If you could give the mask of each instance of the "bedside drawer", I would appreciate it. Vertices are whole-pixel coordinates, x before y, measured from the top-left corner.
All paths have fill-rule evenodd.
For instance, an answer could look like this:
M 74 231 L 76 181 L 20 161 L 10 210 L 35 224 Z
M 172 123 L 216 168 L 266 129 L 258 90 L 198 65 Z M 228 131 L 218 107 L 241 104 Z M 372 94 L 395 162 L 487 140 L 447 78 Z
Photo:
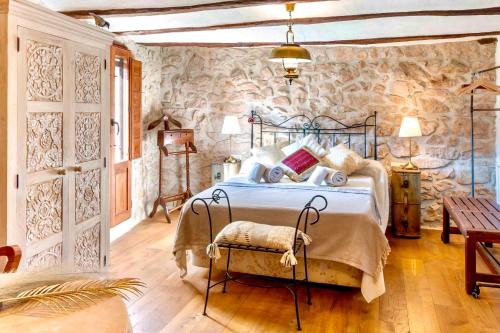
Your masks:
M 194 142 L 194 133 L 192 129 L 182 129 L 170 131 L 166 130 L 162 131 L 158 131 L 157 142 L 158 146 L 162 147 L 169 144 L 178 145 L 182 145 L 190 142 Z
M 392 208 L 392 233 L 397 236 L 410 237 L 420 237 L 420 230 L 421 208 L 420 204 L 408 204 L 408 205 L 393 203 Z
M 406 203 L 409 204 L 420 204 L 420 173 L 416 173 L 398 172 L 393 171 L 391 179 L 392 202 L 402 204 Z

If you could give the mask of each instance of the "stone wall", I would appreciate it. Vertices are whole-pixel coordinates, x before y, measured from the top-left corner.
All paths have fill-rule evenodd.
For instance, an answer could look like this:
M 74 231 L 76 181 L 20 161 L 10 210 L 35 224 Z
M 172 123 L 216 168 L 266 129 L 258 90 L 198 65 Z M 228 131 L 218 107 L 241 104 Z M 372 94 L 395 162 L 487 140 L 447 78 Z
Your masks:
M 210 164 L 223 159 L 228 153 L 227 138 L 220 134 L 223 117 L 230 114 L 239 116 L 244 133 L 234 139 L 233 150 L 243 153 L 249 150 L 249 129 L 245 120 L 252 109 L 273 116 L 288 116 L 300 113 L 311 115 L 327 114 L 349 123 L 359 121 L 374 111 L 378 111 L 379 137 L 379 157 L 388 168 L 391 161 L 407 161 L 408 140 L 401 140 L 396 135 L 403 115 L 418 115 L 424 136 L 416 139 L 414 163 L 422 169 L 423 226 L 434 227 L 439 225 L 442 195 L 454 193 L 466 194 L 470 189 L 469 97 L 456 97 L 454 91 L 470 79 L 469 72 L 494 65 L 496 45 L 472 41 L 426 45 L 359 48 L 355 47 L 308 47 L 313 57 L 312 64 L 302 67 L 301 77 L 290 86 L 286 85 L 280 66 L 267 61 L 270 52 L 269 48 L 232 49 L 228 48 L 134 48 L 134 52 L 145 62 L 144 87 L 145 97 L 144 126 L 162 111 L 175 115 L 186 127 L 195 129 L 199 153 L 192 158 L 192 186 L 195 193 L 210 186 Z M 486 195 L 494 195 L 495 133 L 495 113 L 481 113 L 476 120 L 476 172 L 477 192 Z M 142 161 L 134 164 L 141 172 L 134 183 L 143 206 L 149 204 L 156 193 L 157 153 L 154 133 L 145 133 Z M 165 158 L 165 191 L 175 191 L 181 188 L 183 163 L 173 158 Z M 477 105 L 493 108 L 496 98 L 484 96 L 477 99 Z

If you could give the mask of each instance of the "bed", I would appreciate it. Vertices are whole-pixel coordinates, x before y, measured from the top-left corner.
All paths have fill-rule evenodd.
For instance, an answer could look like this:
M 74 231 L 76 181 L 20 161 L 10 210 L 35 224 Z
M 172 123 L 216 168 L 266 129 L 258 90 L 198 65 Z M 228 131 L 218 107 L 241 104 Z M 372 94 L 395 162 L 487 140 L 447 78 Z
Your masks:
M 298 214 L 308 200 L 317 193 L 325 196 L 329 203 L 327 209 L 322 212 L 320 222 L 307 230 L 314 242 L 308 247 L 308 263 L 309 281 L 360 288 L 365 300 L 369 302 L 383 294 L 385 290 L 383 270 L 390 248 L 385 235 L 389 213 L 388 175 L 385 169 L 376 159 L 376 115 L 369 116 L 361 123 L 348 126 L 327 116 L 334 125 L 322 126 L 319 117 L 308 119 L 300 126 L 288 124 L 289 119 L 298 119 L 293 117 L 280 122 L 265 121 L 253 112 L 250 118 L 252 146 L 254 141 L 264 144 L 266 132 L 275 143 L 283 136 L 292 142 L 294 135 L 313 133 L 318 136 L 318 141 L 326 137 L 336 142 L 340 139 L 353 149 L 358 149 L 364 157 L 369 159 L 367 166 L 350 176 L 346 185 L 341 187 L 315 186 L 305 183 L 297 183 L 287 179 L 275 184 L 259 183 L 250 183 L 245 176 L 237 176 L 204 191 L 194 197 L 209 197 L 215 188 L 225 189 L 229 196 L 233 213 L 233 221 L 244 220 L 277 225 L 294 225 Z M 209 240 L 209 227 L 205 216 L 193 214 L 190 201 L 182 208 L 173 250 L 182 277 L 187 273 L 189 251 L 192 265 L 208 267 L 208 259 L 205 250 Z M 245 251 L 239 253 L 236 249 L 231 256 L 231 270 L 244 273 L 289 278 L 291 269 L 282 267 L 277 256 L 272 254 Z M 219 232 L 227 223 L 227 213 L 222 204 L 213 207 L 214 231 Z M 222 249 L 222 258 L 216 262 L 216 267 L 223 270 L 225 266 L 225 254 Z M 298 278 L 303 274 L 299 255 Z M 371 136 L 373 142 L 367 143 Z M 370 160 L 369 151 L 373 151 Z M 374 149 L 369 149 L 371 143 Z

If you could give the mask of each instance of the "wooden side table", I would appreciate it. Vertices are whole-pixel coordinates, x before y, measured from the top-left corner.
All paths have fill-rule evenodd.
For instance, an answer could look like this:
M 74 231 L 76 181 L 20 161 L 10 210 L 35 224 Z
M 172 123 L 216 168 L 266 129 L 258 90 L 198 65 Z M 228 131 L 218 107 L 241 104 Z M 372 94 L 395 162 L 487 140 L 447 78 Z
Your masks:
M 213 186 L 217 184 L 218 183 L 223 181 L 224 172 L 224 168 L 223 163 L 219 163 L 215 162 L 211 164 L 211 178 L 212 180 L 211 185 Z
M 409 170 L 396 167 L 392 169 L 391 183 L 392 205 L 392 233 L 396 236 L 412 238 L 420 238 L 421 205 L 420 184 L 421 174 L 420 170 Z

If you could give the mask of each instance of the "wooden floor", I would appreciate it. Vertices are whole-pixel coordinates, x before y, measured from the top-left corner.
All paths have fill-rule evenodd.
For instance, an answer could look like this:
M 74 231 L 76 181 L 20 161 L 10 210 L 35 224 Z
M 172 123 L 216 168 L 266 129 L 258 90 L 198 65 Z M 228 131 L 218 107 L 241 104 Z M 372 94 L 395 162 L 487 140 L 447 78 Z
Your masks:
M 305 293 L 299 295 L 303 332 L 500 332 L 500 289 L 481 288 L 481 297 L 477 300 L 464 293 L 464 276 L 463 241 L 460 236 L 452 235 L 451 243 L 447 246 L 441 243 L 438 231 L 424 231 L 421 239 L 416 240 L 389 238 L 392 250 L 384 272 L 387 291 L 383 296 L 367 305 L 357 289 L 315 285 L 312 289 L 313 305 L 309 306 L 304 302 Z M 295 326 L 293 302 L 288 291 L 281 289 L 265 289 L 229 284 L 228 293 L 222 294 L 218 288 L 212 290 L 207 317 L 201 316 L 208 270 L 191 267 L 188 275 L 184 280 L 180 279 L 172 253 L 173 240 L 177 224 L 167 225 L 161 216 L 154 218 L 145 220 L 130 232 L 113 243 L 111 253 L 111 271 L 113 275 L 141 278 L 148 286 L 144 296 L 132 300 L 128 305 L 130 317 L 135 332 L 295 332 Z

